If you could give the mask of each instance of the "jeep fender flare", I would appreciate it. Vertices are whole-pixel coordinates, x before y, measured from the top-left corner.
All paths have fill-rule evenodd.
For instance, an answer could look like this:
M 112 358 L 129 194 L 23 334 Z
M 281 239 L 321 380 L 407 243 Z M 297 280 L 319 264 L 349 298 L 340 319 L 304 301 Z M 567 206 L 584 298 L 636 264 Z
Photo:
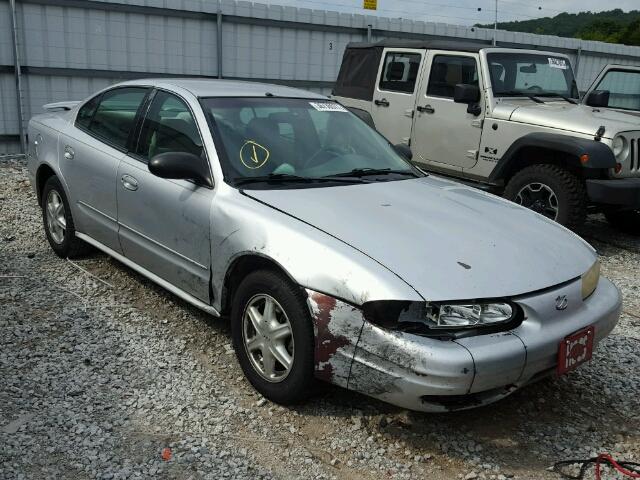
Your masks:
M 520 154 L 525 149 L 530 148 L 543 149 L 565 154 L 572 158 L 567 165 L 574 167 L 593 169 L 606 169 L 615 167 L 616 160 L 611 148 L 599 141 L 552 133 L 534 132 L 517 139 L 507 150 L 498 162 L 489 177 L 489 182 L 496 182 L 510 177 L 513 173 L 529 164 Z M 589 158 L 583 163 L 580 159 L 584 154 Z

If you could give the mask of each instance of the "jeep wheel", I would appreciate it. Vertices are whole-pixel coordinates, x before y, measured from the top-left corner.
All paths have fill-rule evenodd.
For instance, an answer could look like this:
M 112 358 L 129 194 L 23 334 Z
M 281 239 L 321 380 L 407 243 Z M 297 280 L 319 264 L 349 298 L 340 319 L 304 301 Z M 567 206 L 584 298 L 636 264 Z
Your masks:
M 586 217 L 587 196 L 583 182 L 577 177 L 568 171 L 556 165 L 540 164 L 527 167 L 515 174 L 508 183 L 504 193 L 504 197 L 514 202 L 531 209 L 571 229 L 576 229 L 582 225 Z
M 614 227 L 624 232 L 636 235 L 640 235 L 640 210 L 636 209 L 637 210 L 615 211 L 605 212 L 605 216 L 608 222 Z

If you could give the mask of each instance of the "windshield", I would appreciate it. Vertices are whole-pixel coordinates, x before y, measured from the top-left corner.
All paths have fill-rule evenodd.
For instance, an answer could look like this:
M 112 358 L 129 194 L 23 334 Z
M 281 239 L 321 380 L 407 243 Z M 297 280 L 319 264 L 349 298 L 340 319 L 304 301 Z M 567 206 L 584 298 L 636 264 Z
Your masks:
M 515 96 L 534 96 L 539 97 L 554 96 L 578 99 L 579 95 L 578 90 L 569 61 L 565 58 L 546 55 L 514 52 L 516 53 L 491 53 L 487 55 L 494 97 Z
M 362 183 L 370 181 L 399 180 L 422 175 L 396 152 L 386 139 L 353 114 L 337 103 L 326 100 L 279 98 L 262 98 L 204 98 L 201 102 L 210 122 L 226 181 L 233 185 L 251 185 L 255 188 L 273 188 L 274 184 L 295 184 L 295 188 L 300 188 L 305 180 L 307 185 L 338 183 Z

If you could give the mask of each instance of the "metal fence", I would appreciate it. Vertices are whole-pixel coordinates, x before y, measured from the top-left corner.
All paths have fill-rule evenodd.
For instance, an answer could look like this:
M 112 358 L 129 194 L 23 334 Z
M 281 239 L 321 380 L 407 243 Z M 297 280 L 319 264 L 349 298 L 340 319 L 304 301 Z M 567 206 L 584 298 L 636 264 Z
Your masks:
M 153 76 L 197 76 L 267 81 L 328 93 L 337 75 L 344 48 L 349 41 L 376 40 L 383 38 L 456 38 L 490 44 L 493 32 L 489 30 L 427 22 L 226 0 L 0 0 L 0 153 L 20 151 L 20 136 L 30 116 L 40 112 L 43 104 L 56 101 L 82 99 L 98 89 L 120 80 Z M 579 86 L 584 89 L 606 63 L 640 64 L 640 48 L 573 39 L 502 31 L 497 31 L 498 46 L 523 46 L 569 53 L 577 73 Z

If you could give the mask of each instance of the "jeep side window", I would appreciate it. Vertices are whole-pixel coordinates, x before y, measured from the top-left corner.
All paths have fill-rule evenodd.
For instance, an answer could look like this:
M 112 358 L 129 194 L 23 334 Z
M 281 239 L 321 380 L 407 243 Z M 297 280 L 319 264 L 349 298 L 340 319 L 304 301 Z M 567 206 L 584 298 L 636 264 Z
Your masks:
M 456 84 L 463 84 L 478 85 L 478 76 L 476 60 L 470 57 L 442 55 L 437 55 L 433 58 L 427 91 L 427 95 L 440 97 L 453 98 Z
M 385 57 L 383 70 L 378 87 L 383 90 L 413 94 L 421 60 L 421 55 L 417 53 L 389 52 Z
M 614 108 L 636 110 L 640 110 L 640 72 L 636 72 L 617 70 L 609 70 L 597 86 L 597 90 L 608 90 L 610 95 L 608 107 Z

